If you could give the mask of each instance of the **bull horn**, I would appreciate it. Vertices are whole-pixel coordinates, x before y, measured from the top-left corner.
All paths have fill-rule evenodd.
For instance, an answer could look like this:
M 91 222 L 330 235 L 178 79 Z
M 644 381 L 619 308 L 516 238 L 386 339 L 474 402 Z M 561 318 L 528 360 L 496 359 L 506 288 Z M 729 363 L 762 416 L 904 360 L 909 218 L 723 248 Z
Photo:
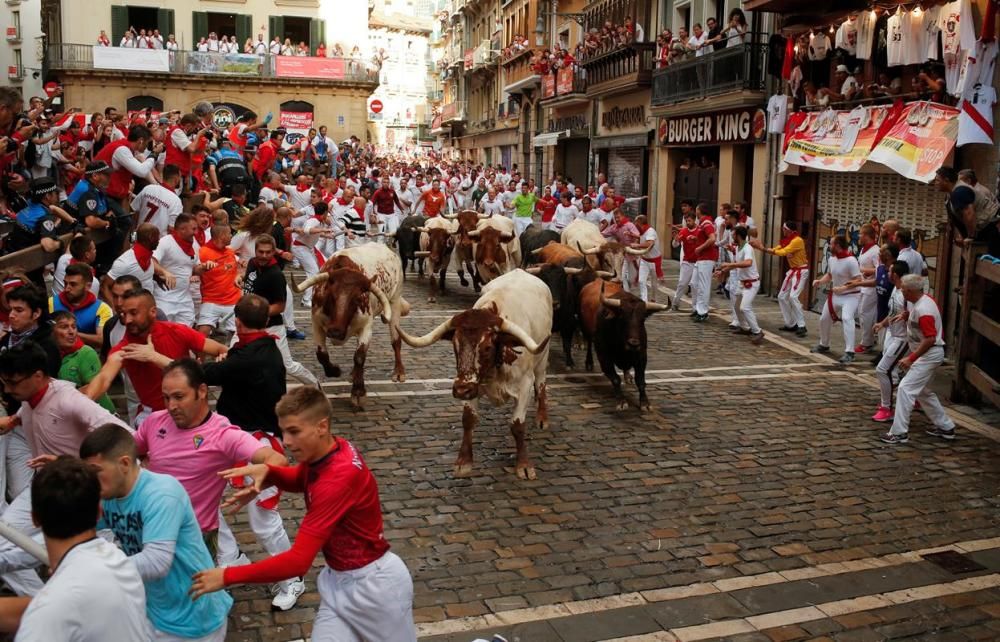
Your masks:
M 384 236 L 394 238 L 396 237 L 396 232 L 388 232 L 384 234 Z
M 477 214 L 478 219 L 483 220 L 492 218 L 493 214 L 492 213 L 488 214 L 478 213 L 480 214 Z
M 304 281 L 298 284 L 296 287 L 297 292 L 301 293 L 309 288 L 321 283 L 326 282 L 329 278 L 329 272 L 321 272 L 308 278 Z
M 583 268 L 564 267 L 564 271 L 565 273 L 571 275 L 575 275 L 579 274 L 583 272 Z
M 606 298 L 604 293 L 605 287 L 603 280 L 601 284 L 600 297 L 600 301 L 602 305 L 610 308 L 614 308 L 621 309 L 621 301 Z
M 454 220 L 458 218 L 458 215 L 454 214 L 442 214 L 443 218 L 445 218 L 449 220 Z
M 500 242 L 507 243 L 508 243 L 514 240 L 515 236 L 513 234 L 507 233 L 502 233 L 500 236 Z
M 646 302 L 645 306 L 646 312 L 655 312 L 668 310 L 670 306 L 663 304 Z
M 432 252 L 428 251 L 415 251 L 413 254 L 415 258 L 425 258 L 430 256 Z
M 524 270 L 530 274 L 537 275 L 541 273 L 542 269 L 541 267 L 529 267 Z
M 609 279 L 615 277 L 615 273 L 603 270 L 596 270 L 595 275 L 603 279 Z
M 480 230 L 474 230 L 467 232 L 467 234 L 470 238 L 478 238 L 480 234 Z
M 586 250 L 583 248 L 581 243 L 577 240 L 577 245 L 580 253 L 584 255 L 595 255 L 599 253 L 600 249 L 599 247 L 593 248 Z
M 398 328 L 402 340 L 412 347 L 419 348 L 426 347 L 438 341 L 445 333 L 451 329 L 452 323 L 452 317 L 442 323 L 430 332 L 424 335 L 416 337 L 408 334 L 402 327 Z
M 626 253 L 633 255 L 645 255 L 649 250 L 643 250 L 637 249 L 627 246 L 624 247 Z
M 384 323 L 391 323 L 392 319 L 392 312 L 389 300 L 384 291 L 372 282 L 370 286 L 370 291 L 379 301 L 382 306 L 382 311 L 381 315 Z
M 537 354 L 541 352 L 548 343 L 550 337 L 547 336 L 541 343 L 535 342 L 522 327 L 506 319 L 501 323 L 500 331 L 511 335 L 521 343 L 527 351 L 533 354 Z
M 533 250 L 532 249 L 530 253 L 534 256 L 537 256 L 541 254 L 541 252 L 546 248 L 542 247 L 541 248 L 537 248 Z

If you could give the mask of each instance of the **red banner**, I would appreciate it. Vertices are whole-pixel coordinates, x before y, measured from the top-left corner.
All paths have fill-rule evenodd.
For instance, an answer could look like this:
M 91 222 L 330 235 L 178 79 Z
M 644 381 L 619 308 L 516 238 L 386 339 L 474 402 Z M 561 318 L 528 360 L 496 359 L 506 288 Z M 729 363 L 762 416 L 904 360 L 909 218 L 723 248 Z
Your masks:
M 474 49 L 469 49 L 464 52 L 464 69 L 467 70 L 471 69 L 473 67 L 474 53 Z
M 558 70 L 557 75 L 557 92 L 561 95 L 572 93 L 574 85 L 574 73 L 572 67 L 565 67 Z
M 312 127 L 313 121 L 313 112 L 300 112 L 280 111 L 279 118 L 279 126 L 286 129 L 308 129 Z
M 548 98 L 554 96 L 556 92 L 556 79 L 554 74 L 550 73 L 543 76 L 542 79 L 543 97 Z
M 788 119 L 785 142 L 784 163 L 831 171 L 849 172 L 858 171 L 869 158 L 869 154 L 887 132 L 897 121 L 901 107 L 895 106 L 859 107 L 852 111 L 837 111 L 830 109 L 814 112 L 794 114 Z
M 292 78 L 315 78 L 337 80 L 345 79 L 345 64 L 344 59 L 340 58 L 286 56 L 273 56 L 275 67 L 275 75 L 279 77 Z

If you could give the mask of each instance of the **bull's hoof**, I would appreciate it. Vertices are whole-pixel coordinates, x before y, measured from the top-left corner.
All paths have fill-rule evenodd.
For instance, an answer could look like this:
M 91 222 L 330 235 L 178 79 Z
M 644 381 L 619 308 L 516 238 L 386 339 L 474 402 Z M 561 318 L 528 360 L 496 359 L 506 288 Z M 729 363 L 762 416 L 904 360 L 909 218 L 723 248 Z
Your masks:
M 540 430 L 544 430 L 549 428 L 550 424 L 551 423 L 547 420 L 541 420 L 537 421 L 537 428 Z
M 536 480 L 536 472 L 532 464 L 528 463 L 519 463 L 516 467 L 516 472 L 519 479 L 526 480 Z
M 585 364 L 585 368 L 587 372 L 593 372 L 594 370 L 594 366 L 593 362 L 586 362 Z
M 477 283 L 473 283 L 472 285 L 472 289 L 476 291 L 477 294 L 483 291 L 483 288 Z
M 406 381 L 406 376 L 405 372 L 401 371 L 394 371 L 391 377 L 391 381 L 398 383 L 402 383 Z
M 634 383 L 634 378 L 632 373 L 629 369 L 623 372 L 624 383 L 630 385 Z
M 626 399 L 619 399 L 616 405 L 616 409 L 620 411 L 627 410 L 628 408 L 628 403 Z
M 457 478 L 464 478 L 471 477 L 473 473 L 473 466 L 472 462 L 456 462 L 453 471 L 453 476 Z
M 460 284 L 464 287 L 468 287 L 469 283 L 467 279 L 464 276 L 460 276 Z
M 329 378 L 339 378 L 341 375 L 341 367 L 334 365 L 327 366 L 323 365 L 324 374 Z
M 358 410 L 362 410 L 363 408 L 362 400 L 365 394 L 363 393 L 359 395 L 352 393 L 351 398 L 351 404 L 353 409 Z
M 640 411 L 645 412 L 651 412 L 651 405 L 648 399 L 644 400 L 640 400 Z

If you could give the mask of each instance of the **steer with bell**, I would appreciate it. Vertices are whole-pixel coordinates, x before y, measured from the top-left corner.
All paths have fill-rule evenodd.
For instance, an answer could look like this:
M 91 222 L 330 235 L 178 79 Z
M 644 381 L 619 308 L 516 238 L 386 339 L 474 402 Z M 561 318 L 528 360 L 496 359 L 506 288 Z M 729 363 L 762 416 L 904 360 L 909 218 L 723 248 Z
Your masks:
M 400 329 L 401 338 L 412 347 L 426 347 L 442 339 L 452 342 L 458 372 L 453 384 L 453 396 L 463 401 L 463 438 L 454 471 L 456 477 L 469 476 L 473 470 L 472 433 L 478 422 L 478 399 L 485 396 L 497 406 L 513 399 L 515 404 L 511 427 L 517 450 L 516 473 L 521 479 L 535 479 L 536 473 L 527 455 L 525 423 L 528 403 L 532 393 L 537 401 L 536 423 L 540 429 L 547 424 L 546 375 L 552 319 L 552 299 L 546 284 L 518 268 L 496 278 L 484 286 L 482 294 L 472 308 L 449 318 L 426 335 L 415 337 Z

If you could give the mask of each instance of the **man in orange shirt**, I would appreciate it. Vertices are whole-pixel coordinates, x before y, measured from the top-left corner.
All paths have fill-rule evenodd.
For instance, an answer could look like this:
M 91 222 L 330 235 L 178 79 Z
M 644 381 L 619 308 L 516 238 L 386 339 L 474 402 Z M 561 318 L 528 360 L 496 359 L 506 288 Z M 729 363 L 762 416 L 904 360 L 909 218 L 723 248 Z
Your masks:
M 440 179 L 433 179 L 430 190 L 422 193 L 416 204 L 418 207 L 422 201 L 424 205 L 423 213 L 425 217 L 430 218 L 438 216 L 442 211 L 446 201 L 446 197 L 440 188 Z
M 232 233 L 228 225 L 214 225 L 211 230 L 211 239 L 200 247 L 200 260 L 206 267 L 201 276 L 201 288 L 202 302 L 197 322 L 198 330 L 208 337 L 216 326 L 226 332 L 235 332 L 234 307 L 242 295 L 241 288 L 235 283 L 239 273 L 238 259 L 230 245 Z

